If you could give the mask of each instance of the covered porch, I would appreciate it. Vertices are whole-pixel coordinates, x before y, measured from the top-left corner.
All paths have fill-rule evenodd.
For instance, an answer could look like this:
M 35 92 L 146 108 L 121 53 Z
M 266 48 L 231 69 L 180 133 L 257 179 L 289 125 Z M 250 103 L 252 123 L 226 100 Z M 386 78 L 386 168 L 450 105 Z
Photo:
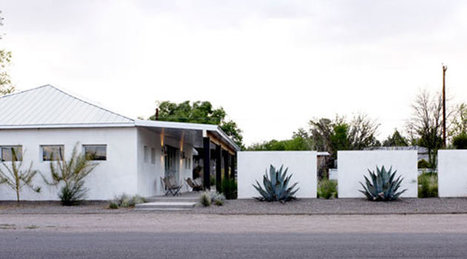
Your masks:
M 174 175 L 178 183 L 187 186 L 186 179 L 189 178 L 196 179 L 202 185 L 202 189 L 206 190 L 210 190 L 214 180 L 216 190 L 221 190 L 222 179 L 229 178 L 235 179 L 236 175 L 236 167 L 237 153 L 240 149 L 217 125 L 156 121 L 139 120 L 135 122 L 137 127 L 156 134 L 159 138 L 156 145 L 160 145 L 160 165 L 158 169 L 163 178 L 170 175 Z M 183 188 L 181 192 L 189 190 L 189 188 Z

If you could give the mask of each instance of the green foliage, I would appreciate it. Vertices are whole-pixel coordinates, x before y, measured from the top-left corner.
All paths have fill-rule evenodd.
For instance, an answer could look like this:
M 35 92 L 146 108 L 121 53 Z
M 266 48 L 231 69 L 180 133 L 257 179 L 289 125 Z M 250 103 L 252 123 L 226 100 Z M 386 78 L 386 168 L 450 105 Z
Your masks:
M 221 189 L 222 187 L 222 192 L 228 200 L 235 199 L 237 198 L 237 181 L 236 183 L 235 179 L 229 178 L 225 178 L 222 180 Z
M 65 206 L 72 206 L 80 204 L 84 199 L 87 191 L 87 188 L 83 187 L 84 183 L 83 181 L 73 182 L 73 181 L 68 183 L 61 187 L 61 188 L 58 195 L 61 201 L 61 204 Z
M 23 162 L 21 158 L 19 161 L 15 148 L 11 148 L 12 157 L 12 161 L 6 162 L 2 161 L 2 165 L 4 169 L 0 169 L 0 184 L 5 184 L 11 189 L 16 192 L 17 203 L 20 201 L 20 193 L 23 187 L 26 186 L 31 189 L 38 193 L 41 191 L 40 187 L 33 186 L 32 182 L 34 178 L 38 171 L 32 169 L 33 163 L 31 162 L 29 167 L 23 170 Z
M 205 207 L 209 207 L 211 204 L 211 197 L 209 193 L 210 192 L 205 192 L 200 195 L 200 199 L 199 200 L 201 205 L 203 205 Z
M 108 208 L 111 209 L 118 209 L 119 208 L 117 203 L 113 202 L 110 202 Z
M 418 191 L 418 197 L 421 198 L 438 197 L 438 177 L 436 173 L 426 173 L 424 172 L 418 176 L 418 184 L 419 182 Z
M 220 193 L 212 191 L 208 191 L 201 194 L 199 200 L 200 204 L 204 206 L 204 207 L 208 207 L 212 204 L 214 204 L 218 206 L 222 206 L 224 204 L 225 200 L 226 199 L 224 195 Z
M 387 171 L 384 166 L 381 169 L 376 166 L 376 172 L 368 170 L 370 176 L 371 182 L 365 175 L 365 185 L 360 182 L 360 183 L 364 190 L 359 190 L 371 201 L 390 201 L 397 200 L 401 194 L 407 190 L 405 189 L 399 192 L 398 191 L 403 180 L 400 176 L 396 178 L 396 169 L 393 173 L 392 168 Z
M 293 195 L 299 190 L 295 186 L 299 183 L 295 183 L 289 186 L 290 180 L 293 175 L 287 175 L 288 167 L 284 171 L 282 165 L 278 171 L 274 166 L 270 165 L 269 176 L 267 170 L 263 178 L 263 188 L 257 180 L 255 185 L 252 186 L 260 193 L 261 197 L 255 198 L 260 201 L 269 201 L 267 202 L 275 201 L 279 201 L 283 203 L 297 198 Z
M 313 144 L 314 149 L 320 151 L 326 151 L 330 153 L 332 159 L 337 159 L 337 150 L 361 150 L 367 147 L 379 146 L 380 144 L 375 137 L 379 124 L 368 118 L 368 116 L 364 114 L 358 114 L 348 121 L 343 117 L 336 116 L 334 120 L 323 118 L 316 120 L 310 120 L 310 126 L 309 135 Z
M 467 149 L 467 133 L 463 132 L 453 138 L 453 146 L 457 149 Z
M 215 186 L 216 184 L 216 176 L 214 175 L 210 175 L 210 182 L 211 186 Z
M 167 101 L 159 102 L 158 108 L 159 110 L 159 115 L 158 120 L 162 121 L 185 122 L 193 123 L 212 124 L 219 125 L 222 130 L 229 136 L 230 136 L 235 143 L 241 147 L 243 147 L 242 139 L 243 140 L 242 132 L 234 121 L 226 120 L 227 115 L 225 111 L 222 107 L 215 109 L 209 101 L 196 101 L 191 104 L 189 100 L 178 104 Z M 155 120 L 155 114 L 148 119 Z
M 318 197 L 321 198 L 328 199 L 333 198 L 337 198 L 337 181 L 333 180 L 325 179 L 323 179 L 319 182 L 318 187 Z
M 122 195 L 115 196 L 113 200 L 111 202 L 110 200 L 109 208 L 111 208 L 111 206 L 116 206 L 116 208 L 131 208 L 135 207 L 136 204 L 138 204 L 146 202 L 146 199 L 138 195 L 130 196 L 126 194 L 120 194 Z
M 15 87 L 12 84 L 10 76 L 7 70 L 11 62 L 11 58 L 12 56 L 10 51 L 7 51 L 3 49 L 1 50 L 0 51 L 0 96 L 12 93 L 15 91 Z
M 78 143 L 73 150 L 70 160 L 66 161 L 64 159 L 51 162 L 50 164 L 51 182 L 43 175 L 42 176 L 44 180 L 47 184 L 56 186 L 63 183 L 58 195 L 63 205 L 76 205 L 83 201 L 87 193 L 88 189 L 84 187 L 85 179 L 94 169 L 98 165 L 88 160 L 85 156 L 77 152 Z
M 291 139 L 287 140 L 276 140 L 266 141 L 261 143 L 257 143 L 252 145 L 248 147 L 248 150 L 255 151 L 283 151 L 306 150 L 311 150 L 311 146 L 309 144 L 309 140 L 306 139 L 300 136 L 295 136 Z
M 394 133 L 385 140 L 384 140 L 382 145 L 386 147 L 403 146 L 408 146 L 409 142 L 405 137 L 404 138 L 396 128 L 394 132 Z
M 418 168 L 432 168 L 432 165 L 427 161 L 423 159 L 422 159 L 418 161 Z

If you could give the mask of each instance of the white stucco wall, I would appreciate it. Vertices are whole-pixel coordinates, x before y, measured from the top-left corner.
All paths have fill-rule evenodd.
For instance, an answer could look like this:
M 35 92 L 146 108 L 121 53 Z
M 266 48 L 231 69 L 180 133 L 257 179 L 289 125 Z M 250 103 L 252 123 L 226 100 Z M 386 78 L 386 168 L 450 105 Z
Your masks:
M 259 195 L 252 185 L 258 180 L 262 186 L 262 180 L 266 170 L 269 172 L 269 168 L 271 164 L 277 168 L 284 164 L 284 168 L 288 168 L 288 172 L 293 174 L 291 179 L 291 183 L 298 182 L 299 191 L 295 195 L 300 198 L 316 198 L 317 194 L 317 152 L 311 151 L 268 151 L 264 152 L 260 151 L 245 151 L 243 152 L 238 152 L 237 169 L 238 193 L 238 198 L 249 198 L 258 197 Z
M 438 150 L 438 193 L 439 197 L 467 197 L 467 150 Z
M 401 190 L 406 189 L 408 190 L 400 197 L 417 197 L 418 190 L 417 185 L 417 151 L 413 150 L 405 151 L 401 151 L 397 150 L 393 151 L 338 151 L 338 194 L 339 198 L 350 198 L 365 197 L 359 190 L 363 189 L 359 182 L 364 183 L 364 176 L 369 176 L 368 169 L 376 171 L 376 166 L 380 167 L 384 165 L 387 170 L 392 166 L 393 169 L 397 170 L 397 175 L 401 175 L 404 179 L 401 185 Z
M 107 161 L 95 161 L 98 165 L 94 170 L 86 179 L 85 187 L 89 188 L 87 195 L 87 199 L 92 200 L 108 200 L 121 193 L 137 194 L 136 133 L 136 128 L 95 128 L 93 129 L 36 129 L 14 130 L 4 130 L 0 131 L 0 145 L 22 145 L 24 166 L 28 165 L 33 161 L 33 169 L 39 170 L 46 177 L 50 178 L 50 162 L 42 161 L 40 145 L 64 145 L 66 159 L 70 158 L 74 147 L 79 141 L 78 151 L 82 152 L 82 145 L 91 144 L 103 144 L 107 145 Z M 42 187 L 41 193 L 36 193 L 25 187 L 21 193 L 21 199 L 26 200 L 57 200 L 58 187 L 46 185 L 40 175 L 37 175 L 34 180 L 34 184 Z M 10 189 L 5 185 L 0 185 L 0 200 L 12 200 L 16 199 L 14 191 Z

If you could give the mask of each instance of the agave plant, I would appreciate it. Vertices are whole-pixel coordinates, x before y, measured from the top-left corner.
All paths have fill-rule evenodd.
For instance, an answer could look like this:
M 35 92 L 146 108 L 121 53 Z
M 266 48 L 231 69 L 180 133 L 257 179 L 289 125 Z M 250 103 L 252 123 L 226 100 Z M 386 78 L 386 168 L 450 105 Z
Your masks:
M 366 184 L 360 183 L 364 190 L 360 190 L 369 200 L 374 201 L 390 201 L 397 200 L 407 189 L 401 190 L 403 191 L 398 191 L 403 180 L 402 176 L 396 177 L 397 170 L 392 171 L 392 167 L 387 171 L 383 165 L 381 168 L 376 167 L 376 172 L 368 170 L 370 175 L 371 181 L 365 176 L 364 176 Z
M 279 201 L 283 203 L 297 198 L 293 195 L 298 191 L 299 188 L 295 188 L 298 183 L 294 183 L 289 187 L 290 180 L 293 174 L 287 176 L 287 167 L 284 171 L 282 165 L 278 171 L 274 166 L 270 165 L 269 178 L 267 170 L 263 177 L 263 181 L 264 189 L 257 180 L 256 183 L 257 185 L 252 186 L 258 191 L 261 196 L 256 198 L 257 200 L 270 202 L 273 201 Z

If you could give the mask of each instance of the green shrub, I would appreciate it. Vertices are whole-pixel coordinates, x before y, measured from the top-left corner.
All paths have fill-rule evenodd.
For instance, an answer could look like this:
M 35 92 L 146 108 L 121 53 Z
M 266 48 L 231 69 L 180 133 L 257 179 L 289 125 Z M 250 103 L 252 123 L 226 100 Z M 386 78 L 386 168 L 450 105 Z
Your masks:
M 88 189 L 84 187 L 85 179 L 94 169 L 98 164 L 92 162 L 84 155 L 77 152 L 78 144 L 76 144 L 72 152 L 71 158 L 68 161 L 62 158 L 50 163 L 51 182 L 42 174 L 43 179 L 47 184 L 57 186 L 62 183 L 64 184 L 62 188 L 60 188 L 58 195 L 62 204 L 67 206 L 80 204 L 84 199 Z M 51 160 L 56 160 L 52 157 L 50 157 Z
M 334 180 L 330 180 L 325 178 L 321 180 L 318 185 L 318 198 L 330 199 L 331 198 L 337 198 L 337 182 Z
M 458 135 L 453 138 L 453 144 L 456 149 L 467 149 L 467 133 L 464 132 Z
M 234 180 L 236 179 L 228 178 L 224 178 L 222 181 L 221 188 L 222 192 L 228 200 L 235 199 L 237 198 L 237 182 Z
M 205 192 L 200 195 L 200 204 L 204 206 L 205 207 L 209 207 L 211 204 L 211 198 L 209 192 Z
M 215 186 L 216 184 L 216 177 L 214 175 L 210 175 L 210 184 L 211 186 Z
M 111 201 L 108 207 L 110 209 L 118 209 L 119 208 L 117 203 L 116 203 L 112 201 L 112 203 Z
M 225 200 L 225 196 L 222 194 L 217 192 L 211 191 L 209 192 L 205 192 L 200 195 L 200 199 L 199 200 L 200 204 L 206 207 L 210 206 L 212 204 L 219 205 L 217 206 L 221 206 L 223 205 Z
M 142 197 L 138 195 L 136 195 L 131 197 L 125 194 L 120 194 L 122 195 L 115 196 L 115 198 L 110 202 L 109 206 L 110 208 L 110 204 L 114 203 L 118 208 L 130 208 L 135 207 L 136 204 L 143 203 L 147 201 Z
M 288 168 L 284 170 L 282 165 L 278 171 L 274 166 L 270 165 L 269 178 L 267 170 L 263 177 L 263 181 L 264 189 L 257 180 L 256 183 L 258 185 L 252 185 L 259 193 L 262 197 L 256 197 L 257 200 L 262 201 L 266 201 L 270 202 L 275 201 L 279 201 L 283 203 L 297 198 L 293 195 L 299 190 L 295 187 L 298 183 L 293 184 L 289 187 L 290 180 L 293 174 L 287 175 Z
M 397 200 L 401 194 L 405 192 L 408 189 L 405 189 L 399 192 L 398 191 L 403 180 L 400 176 L 396 178 L 397 171 L 392 171 L 392 167 L 387 171 L 384 166 L 381 169 L 376 166 L 376 172 L 368 170 L 370 177 L 371 181 L 364 175 L 366 185 L 360 182 L 364 190 L 359 190 L 371 201 L 390 201 Z
M 418 161 L 418 168 L 422 169 L 425 168 L 432 168 L 432 165 L 427 161 L 423 159 L 422 159 Z
M 85 196 L 88 189 L 84 187 L 84 181 L 80 181 L 76 182 L 72 181 L 73 182 L 66 183 L 60 190 L 58 195 L 60 199 L 62 205 L 67 206 L 72 206 L 77 205 L 83 202 Z
M 438 197 L 438 177 L 436 173 L 426 173 L 424 172 L 418 176 L 418 197 L 421 198 Z

